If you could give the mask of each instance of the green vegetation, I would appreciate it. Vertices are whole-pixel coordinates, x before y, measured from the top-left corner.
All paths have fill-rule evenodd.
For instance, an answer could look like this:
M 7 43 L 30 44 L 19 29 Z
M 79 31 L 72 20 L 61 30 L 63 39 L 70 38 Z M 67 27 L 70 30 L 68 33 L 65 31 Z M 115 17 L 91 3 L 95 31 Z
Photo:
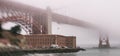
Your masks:
M 6 30 L 2 28 L 2 22 L 0 22 L 0 38 L 4 38 L 9 40 L 12 45 L 14 45 L 18 46 L 21 41 L 19 41 L 21 40 L 16 37 L 19 35 L 20 35 L 21 29 L 20 25 L 17 25 L 13 27 L 9 30 Z
M 10 31 L 13 35 L 17 35 L 20 34 L 21 30 L 20 25 L 15 25 L 17 26 L 12 27 Z
M 20 39 L 17 38 L 18 34 L 19 36 L 21 31 L 20 25 L 15 25 L 17 26 L 12 27 L 10 31 L 10 32 L 13 36 L 15 38 L 10 38 L 11 44 L 16 45 L 18 46 L 20 42 Z
M 0 38 L 3 38 L 2 33 L 3 29 L 2 28 L 2 22 L 0 20 Z

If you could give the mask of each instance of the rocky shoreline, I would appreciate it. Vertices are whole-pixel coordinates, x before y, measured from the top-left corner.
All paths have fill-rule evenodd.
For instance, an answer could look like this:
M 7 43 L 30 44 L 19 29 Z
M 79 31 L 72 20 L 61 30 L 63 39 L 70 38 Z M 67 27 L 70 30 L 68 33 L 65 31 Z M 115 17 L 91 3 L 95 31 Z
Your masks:
M 4 51 L 0 49 L 0 56 L 6 55 L 10 55 L 14 56 L 15 54 L 15 56 L 19 55 L 23 55 L 31 53 L 31 54 L 36 53 L 71 53 L 81 51 L 85 51 L 85 49 L 81 48 L 64 48 L 62 49 L 52 48 L 50 49 L 37 49 L 25 50 L 15 49 L 11 50 L 9 49 L 4 50 Z

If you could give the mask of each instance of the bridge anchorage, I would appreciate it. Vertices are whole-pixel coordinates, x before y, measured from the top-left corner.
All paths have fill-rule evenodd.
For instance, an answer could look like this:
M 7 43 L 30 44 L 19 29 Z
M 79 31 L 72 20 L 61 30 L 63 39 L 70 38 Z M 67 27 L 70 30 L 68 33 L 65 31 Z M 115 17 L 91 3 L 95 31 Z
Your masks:
M 109 38 L 107 34 L 103 34 L 101 35 L 100 33 L 99 42 L 99 46 L 97 47 L 102 48 L 110 48 Z

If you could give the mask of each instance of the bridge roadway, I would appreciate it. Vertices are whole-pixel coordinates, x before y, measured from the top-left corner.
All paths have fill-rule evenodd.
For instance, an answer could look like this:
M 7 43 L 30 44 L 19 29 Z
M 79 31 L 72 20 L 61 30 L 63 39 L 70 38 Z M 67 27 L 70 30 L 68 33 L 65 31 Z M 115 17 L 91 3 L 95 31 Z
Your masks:
M 22 3 L 15 2 L 8 0 L 0 0 L 0 10 L 6 11 L 6 12 L 10 9 L 11 11 L 11 9 L 15 11 L 20 11 L 21 12 L 28 13 L 34 17 L 34 19 L 39 18 L 40 20 L 41 17 L 47 15 L 45 14 L 49 12 L 48 11 L 43 9 L 30 6 L 25 4 L 20 4 Z M 51 20 L 58 23 L 64 24 L 68 24 L 82 27 L 90 28 L 94 28 L 96 27 L 92 24 L 84 21 L 78 20 L 74 18 L 62 15 L 55 13 L 51 11 L 50 14 L 51 12 L 51 18 L 52 16 Z M 6 8 L 5 9 L 5 7 L 6 7 Z M 37 22 L 37 21 L 36 20 L 36 22 Z

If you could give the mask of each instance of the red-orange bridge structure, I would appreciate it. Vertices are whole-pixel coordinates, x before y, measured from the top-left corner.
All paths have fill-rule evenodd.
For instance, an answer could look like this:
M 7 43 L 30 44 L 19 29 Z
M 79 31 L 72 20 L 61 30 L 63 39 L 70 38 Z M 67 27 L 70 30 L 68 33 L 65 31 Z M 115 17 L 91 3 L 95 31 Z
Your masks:
M 59 23 L 67 24 L 83 27 L 92 28 L 93 26 L 86 22 L 82 21 L 66 16 L 55 13 L 52 12 L 50 8 L 45 9 L 47 10 L 40 9 L 42 8 L 37 8 L 27 5 L 15 2 L 8 0 L 0 0 L 0 20 L 4 22 L 8 21 L 15 22 L 16 22 L 24 26 L 23 28 L 24 28 L 28 29 L 25 31 L 30 33 L 28 34 L 51 34 L 51 22 L 53 21 Z

